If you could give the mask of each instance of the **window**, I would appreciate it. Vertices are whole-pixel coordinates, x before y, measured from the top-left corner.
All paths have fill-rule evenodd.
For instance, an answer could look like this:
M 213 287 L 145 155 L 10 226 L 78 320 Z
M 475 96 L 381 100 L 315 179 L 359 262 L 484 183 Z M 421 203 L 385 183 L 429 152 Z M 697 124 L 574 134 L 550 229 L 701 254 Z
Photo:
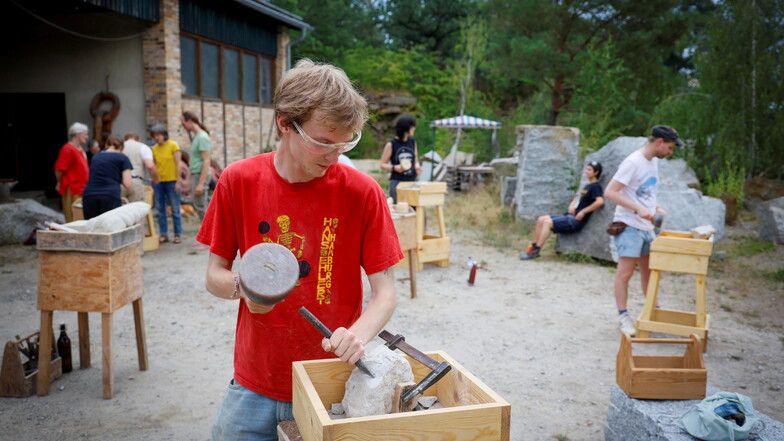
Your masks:
M 201 81 L 201 96 L 210 97 L 216 98 L 220 97 L 219 92 L 219 58 L 218 46 L 210 43 L 201 42 L 201 61 L 200 65 Z
M 243 100 L 249 102 L 259 102 L 258 90 L 257 67 L 257 57 L 251 54 L 243 53 L 242 61 L 243 71 Z
M 197 64 L 198 60 L 196 40 L 183 36 L 181 39 L 181 63 L 182 81 L 184 88 L 183 93 L 187 95 L 198 95 Z
M 274 58 L 212 41 L 196 36 L 182 34 L 181 39 L 181 77 L 184 89 L 182 94 L 193 96 L 251 103 L 271 104 L 274 90 Z
M 223 50 L 223 82 L 224 90 L 223 97 L 227 100 L 240 100 L 240 82 L 239 59 L 239 52 L 236 50 L 225 48 Z

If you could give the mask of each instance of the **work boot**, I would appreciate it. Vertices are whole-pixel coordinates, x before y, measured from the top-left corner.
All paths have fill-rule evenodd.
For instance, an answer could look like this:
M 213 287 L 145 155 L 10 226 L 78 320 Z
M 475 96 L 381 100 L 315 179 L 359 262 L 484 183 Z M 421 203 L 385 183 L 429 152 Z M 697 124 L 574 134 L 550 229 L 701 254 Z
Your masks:
M 540 252 L 541 248 L 537 247 L 533 244 L 528 246 L 526 250 L 520 254 L 520 259 L 523 260 L 528 260 L 533 259 L 539 257 Z
M 634 336 L 636 332 L 636 325 L 634 320 L 630 316 L 628 312 L 625 312 L 619 315 L 619 328 L 621 332 L 629 335 Z

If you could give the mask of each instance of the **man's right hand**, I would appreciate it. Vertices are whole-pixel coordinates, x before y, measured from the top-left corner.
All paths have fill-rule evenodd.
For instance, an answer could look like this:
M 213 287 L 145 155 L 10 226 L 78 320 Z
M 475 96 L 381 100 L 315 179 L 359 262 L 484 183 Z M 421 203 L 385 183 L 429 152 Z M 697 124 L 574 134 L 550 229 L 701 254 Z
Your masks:
M 273 309 L 275 305 L 267 306 L 258 304 L 249 299 L 245 293 L 241 286 L 239 289 L 241 298 L 244 300 L 245 304 L 250 312 L 254 314 L 265 314 L 269 312 Z
M 650 213 L 647 209 L 636 210 L 637 215 L 642 218 L 652 222 L 654 218 L 654 213 Z

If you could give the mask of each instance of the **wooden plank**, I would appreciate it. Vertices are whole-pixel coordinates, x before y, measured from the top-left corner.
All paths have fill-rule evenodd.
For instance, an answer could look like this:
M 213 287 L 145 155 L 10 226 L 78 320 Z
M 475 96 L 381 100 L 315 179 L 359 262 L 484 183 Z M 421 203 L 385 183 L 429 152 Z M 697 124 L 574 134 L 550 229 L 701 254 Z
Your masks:
M 696 299 L 695 304 L 696 309 L 695 314 L 695 326 L 701 328 L 705 327 L 705 322 L 707 314 L 706 307 L 706 279 L 705 275 L 696 275 L 695 278 Z
M 636 368 L 683 368 L 683 356 L 633 356 L 634 366 Z
M 416 248 L 417 236 L 417 224 L 416 213 L 404 214 L 404 215 L 392 213 L 392 218 L 398 237 L 400 245 L 402 251 L 407 251 Z
M 48 395 L 50 382 L 50 364 L 52 352 L 53 336 L 52 324 L 53 314 L 53 310 L 42 310 L 40 317 L 40 325 L 38 361 L 39 365 L 37 383 L 37 395 L 42 396 Z
M 136 340 L 137 346 L 137 351 L 139 362 L 139 368 L 142 372 L 148 369 L 148 364 L 146 340 L 146 336 L 145 332 L 142 299 L 140 298 L 132 301 L 133 307 Z
M 361 441 L 374 440 L 397 441 L 434 441 L 439 440 L 462 441 L 486 441 L 509 440 L 508 436 L 504 438 L 503 405 L 486 405 L 484 406 L 466 406 L 454 409 L 441 409 L 380 416 L 337 420 L 331 427 L 331 441 Z M 310 440 L 303 436 L 306 441 Z
M 89 334 L 89 320 L 87 312 L 78 312 L 78 327 L 79 343 L 80 365 L 81 370 L 91 367 L 90 341 Z
M 713 244 L 712 240 L 700 239 L 691 238 L 691 234 L 687 238 L 683 237 L 665 236 L 660 235 L 652 242 L 650 247 L 651 253 L 659 252 L 705 256 L 710 256 L 712 252 Z
M 416 254 L 414 249 L 409 249 L 408 252 L 409 265 L 410 285 L 410 294 L 412 299 L 416 298 L 417 293 L 416 280 Z
M 113 396 L 113 389 L 114 381 L 111 359 L 112 316 L 112 313 L 102 313 L 102 369 L 103 391 L 103 399 L 111 399 Z
M 703 275 L 707 274 L 709 259 L 707 256 L 702 256 L 683 254 L 676 254 L 664 252 L 654 252 L 652 251 L 649 258 L 649 265 L 650 269 L 655 270 Z
M 37 236 L 37 249 L 43 251 L 72 251 L 95 252 L 101 253 L 115 251 L 125 247 L 130 246 L 139 242 L 143 239 L 143 230 L 141 225 L 134 225 L 118 232 L 110 233 L 70 233 L 52 230 L 39 230 Z

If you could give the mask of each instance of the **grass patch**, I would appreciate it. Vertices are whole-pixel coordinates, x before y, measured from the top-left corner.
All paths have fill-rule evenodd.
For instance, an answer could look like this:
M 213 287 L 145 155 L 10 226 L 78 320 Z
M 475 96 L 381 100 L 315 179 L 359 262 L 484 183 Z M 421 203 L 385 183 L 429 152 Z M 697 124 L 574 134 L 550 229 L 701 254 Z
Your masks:
M 733 311 L 733 308 L 731 306 L 723 304 L 722 305 L 721 303 L 720 308 L 724 310 L 724 311 L 731 312 Z
M 760 316 L 758 312 L 754 311 L 742 311 L 741 314 L 746 317 L 751 318 L 759 318 Z
M 784 269 L 780 269 L 782 270 L 774 271 L 761 271 L 761 274 L 763 278 L 777 282 L 784 282 Z
M 557 441 L 570 441 L 568 435 L 558 434 L 557 435 L 553 435 L 553 439 Z
M 531 225 L 526 222 L 515 222 L 513 213 L 509 207 L 502 206 L 499 201 L 499 191 L 497 183 L 491 183 L 486 185 L 473 187 L 471 191 L 448 193 L 445 204 L 445 219 L 447 230 L 454 229 L 470 229 L 482 232 L 481 238 L 484 244 L 505 249 L 522 249 L 530 243 L 531 237 Z
M 732 243 L 729 248 L 728 253 L 734 256 L 750 256 L 758 253 L 767 252 L 775 251 L 775 244 L 770 241 L 764 241 L 754 236 L 744 236 L 739 238 L 736 242 Z
M 741 361 L 744 359 L 740 356 L 734 355 L 732 355 L 729 357 L 733 360 L 737 361 Z

